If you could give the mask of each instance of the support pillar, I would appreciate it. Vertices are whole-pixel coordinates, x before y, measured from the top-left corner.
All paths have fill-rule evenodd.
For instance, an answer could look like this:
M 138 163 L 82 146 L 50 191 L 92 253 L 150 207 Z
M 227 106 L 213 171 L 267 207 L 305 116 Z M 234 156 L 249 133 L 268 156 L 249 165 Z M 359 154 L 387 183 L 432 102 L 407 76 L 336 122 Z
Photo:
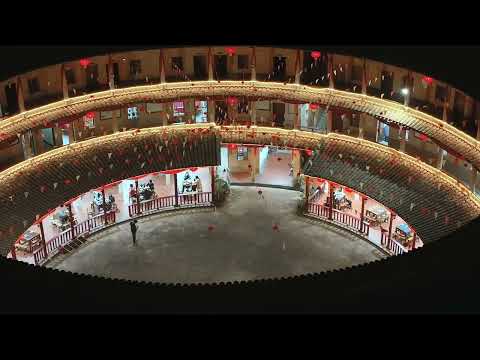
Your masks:
M 293 129 L 297 129 L 296 130 L 300 129 L 300 121 L 301 123 L 300 114 L 300 106 L 296 104 L 292 104 L 292 106 L 294 106 L 296 111 L 295 114 L 294 124 Z
M 31 145 L 32 143 L 32 130 L 27 130 L 25 133 L 20 135 L 20 140 L 21 142 L 24 155 L 24 159 L 26 160 L 33 157 L 34 155 L 33 150 Z
M 363 233 L 364 231 L 364 220 L 365 204 L 367 200 L 367 198 L 362 196 L 361 199 L 362 203 L 361 204 L 360 223 L 360 232 Z
M 105 191 L 103 187 L 102 188 L 102 193 L 103 205 L 102 203 L 104 214 L 104 225 L 107 226 L 108 224 L 107 218 L 106 203 Z
M 162 120 L 162 125 L 164 126 L 168 126 L 168 119 L 166 109 L 166 105 L 165 103 L 161 103 L 160 106 L 160 112 Z
M 309 176 L 305 176 L 305 190 L 306 206 L 307 212 L 308 210 L 309 203 L 309 199 L 310 181 Z
M 110 54 L 109 53 L 108 60 L 108 83 L 110 91 L 115 89 L 115 85 L 114 72 L 112 58 Z
M 175 207 L 177 207 L 179 206 L 178 201 L 178 183 L 177 174 L 172 175 L 174 176 L 174 180 L 175 196 Z
M 367 93 L 367 74 L 366 59 L 364 59 L 362 73 L 362 94 L 366 95 Z
M 40 129 L 34 129 L 33 132 L 35 152 L 35 155 L 38 155 L 44 152 L 44 144 L 42 134 L 42 130 Z
M 328 219 L 331 220 L 333 219 L 333 207 L 334 203 L 333 199 L 334 195 L 333 185 L 332 183 L 328 181 L 329 189 L 329 210 Z
M 254 47 L 252 47 L 252 51 L 251 66 L 251 79 L 252 81 L 256 81 L 256 48 Z
M 405 153 L 406 151 L 406 130 L 402 127 L 400 127 L 399 132 L 400 141 L 400 145 L 399 148 L 400 152 Z
M 216 201 L 216 197 L 215 178 L 215 167 L 213 166 L 210 167 L 211 181 L 212 201 L 212 202 L 215 206 Z
M 215 101 L 211 100 L 208 100 L 208 111 L 207 109 L 208 114 L 208 118 L 210 123 L 215 123 L 215 115 L 216 111 L 215 106 Z
M 162 49 L 160 49 L 159 62 L 160 81 L 160 83 L 164 83 L 166 82 L 165 71 L 165 64 L 164 53 Z
M 136 205 L 137 210 L 136 214 L 139 215 L 141 213 L 140 210 L 140 203 L 139 188 L 138 179 L 135 180 L 136 195 L 136 199 L 137 207 Z
M 15 245 L 14 243 L 11 249 L 12 258 L 13 260 L 17 260 Z
M 404 95 L 404 106 L 406 106 L 408 107 L 410 103 L 410 99 L 412 88 L 411 76 L 410 71 L 407 76 L 406 84 L 406 88 L 408 91 L 406 95 Z
M 331 133 L 333 130 L 333 112 L 329 110 L 327 113 L 327 133 Z
M 256 103 L 255 101 L 251 101 L 249 107 L 250 105 L 251 121 L 252 125 L 256 125 Z
M 72 207 L 70 202 L 68 205 L 67 203 L 67 208 L 69 212 L 69 220 L 71 228 L 71 234 L 73 240 L 75 237 L 74 221 Z
M 415 250 L 416 242 L 416 233 L 414 230 L 413 235 L 413 240 L 411 249 L 412 251 Z
M 471 174 L 470 183 L 471 191 L 475 193 L 476 189 L 477 176 L 477 172 L 476 168 L 472 165 L 471 166 Z
M 46 258 L 48 257 L 48 253 L 47 252 L 45 236 L 43 224 L 43 218 L 39 223 L 40 230 L 41 242 L 42 247 L 44 251 L 45 257 Z
M 20 114 L 26 111 L 24 99 L 23 86 L 23 84 L 19 75 L 17 78 L 17 97 Z
M 208 52 L 208 79 L 209 81 L 213 81 L 214 79 L 214 70 L 213 66 L 214 66 L 213 62 L 213 58 L 212 51 L 211 47 L 209 47 Z
M 365 138 L 364 137 L 364 124 L 366 120 L 365 117 L 366 115 L 362 113 L 357 116 L 361 117 L 359 119 L 359 132 L 358 137 L 361 139 Z
M 66 77 L 65 65 L 63 64 L 61 64 L 61 70 L 60 68 L 61 76 L 61 82 L 63 97 L 63 99 L 67 99 L 69 98 L 68 83 Z
M 391 249 L 392 235 L 392 230 L 393 220 L 395 217 L 395 215 L 392 210 L 390 213 L 389 228 L 388 237 L 387 248 L 390 249 Z
M 443 166 L 444 155 L 443 148 L 442 150 L 439 146 L 438 148 L 437 159 L 437 169 L 442 170 Z M 442 121 L 447 122 L 448 122 L 448 101 L 445 100 L 443 103 L 443 108 Z
M 334 76 L 333 69 L 334 71 L 333 60 L 333 55 L 329 54 L 328 55 L 328 65 L 329 83 L 329 88 L 334 89 Z
M 300 49 L 297 49 L 296 55 L 295 70 L 295 84 L 299 85 L 300 83 L 301 74 L 300 53 Z

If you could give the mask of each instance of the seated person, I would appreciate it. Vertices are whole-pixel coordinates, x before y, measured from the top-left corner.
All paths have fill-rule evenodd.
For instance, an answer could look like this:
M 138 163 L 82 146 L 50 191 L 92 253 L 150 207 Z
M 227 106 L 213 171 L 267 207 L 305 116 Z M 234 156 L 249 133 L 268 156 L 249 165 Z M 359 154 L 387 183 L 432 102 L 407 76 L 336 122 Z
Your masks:
M 185 176 L 183 183 L 182 189 L 182 193 L 186 192 L 184 191 L 191 192 L 192 186 L 192 181 L 189 173 L 188 172 Z
M 153 193 L 154 190 L 154 184 L 152 180 L 151 178 L 148 184 L 148 186 Z

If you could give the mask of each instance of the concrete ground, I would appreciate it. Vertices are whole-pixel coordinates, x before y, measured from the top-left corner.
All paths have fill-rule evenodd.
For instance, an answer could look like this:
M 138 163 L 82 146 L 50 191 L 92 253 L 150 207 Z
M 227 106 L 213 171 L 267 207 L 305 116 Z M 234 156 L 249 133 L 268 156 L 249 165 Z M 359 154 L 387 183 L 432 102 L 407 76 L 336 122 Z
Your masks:
M 168 214 L 159 214 L 139 219 L 139 230 L 137 236 L 137 245 L 133 247 L 128 222 L 95 235 L 81 248 L 70 254 L 54 260 L 47 266 L 73 272 L 84 273 L 113 278 L 170 283 L 208 283 L 285 277 L 342 268 L 383 258 L 384 254 L 368 243 L 345 230 L 296 215 L 296 209 L 299 193 L 295 191 L 269 188 L 262 188 L 264 199 L 258 196 L 258 187 L 233 186 L 230 197 L 224 206 L 216 209 L 204 209 L 182 210 Z

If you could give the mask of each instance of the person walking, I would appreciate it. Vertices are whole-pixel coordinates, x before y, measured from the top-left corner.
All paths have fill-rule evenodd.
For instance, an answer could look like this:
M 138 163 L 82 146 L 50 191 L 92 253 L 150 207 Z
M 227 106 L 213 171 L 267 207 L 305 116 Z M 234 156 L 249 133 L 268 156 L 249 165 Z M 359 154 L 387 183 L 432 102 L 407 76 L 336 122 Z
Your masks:
M 137 220 L 134 220 L 130 222 L 131 232 L 132 233 L 133 245 L 136 245 L 136 234 L 138 229 Z

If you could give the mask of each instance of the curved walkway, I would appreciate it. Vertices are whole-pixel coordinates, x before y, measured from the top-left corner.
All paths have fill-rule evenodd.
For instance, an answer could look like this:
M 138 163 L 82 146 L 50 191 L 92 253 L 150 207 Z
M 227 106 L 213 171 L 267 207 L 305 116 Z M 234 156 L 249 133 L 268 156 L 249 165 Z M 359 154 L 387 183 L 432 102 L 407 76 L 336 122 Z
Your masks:
M 169 214 L 159 214 L 140 219 L 136 246 L 132 245 L 129 223 L 123 224 L 93 236 L 82 248 L 47 265 L 62 270 L 114 278 L 171 283 L 209 283 L 282 277 L 343 268 L 383 258 L 384 254 L 364 240 L 336 227 L 297 216 L 296 209 L 299 193 L 295 191 L 269 188 L 262 188 L 264 200 L 258 196 L 257 187 L 234 186 L 229 199 L 225 205 L 215 211 L 185 211 Z M 276 223 L 278 230 L 273 228 Z

